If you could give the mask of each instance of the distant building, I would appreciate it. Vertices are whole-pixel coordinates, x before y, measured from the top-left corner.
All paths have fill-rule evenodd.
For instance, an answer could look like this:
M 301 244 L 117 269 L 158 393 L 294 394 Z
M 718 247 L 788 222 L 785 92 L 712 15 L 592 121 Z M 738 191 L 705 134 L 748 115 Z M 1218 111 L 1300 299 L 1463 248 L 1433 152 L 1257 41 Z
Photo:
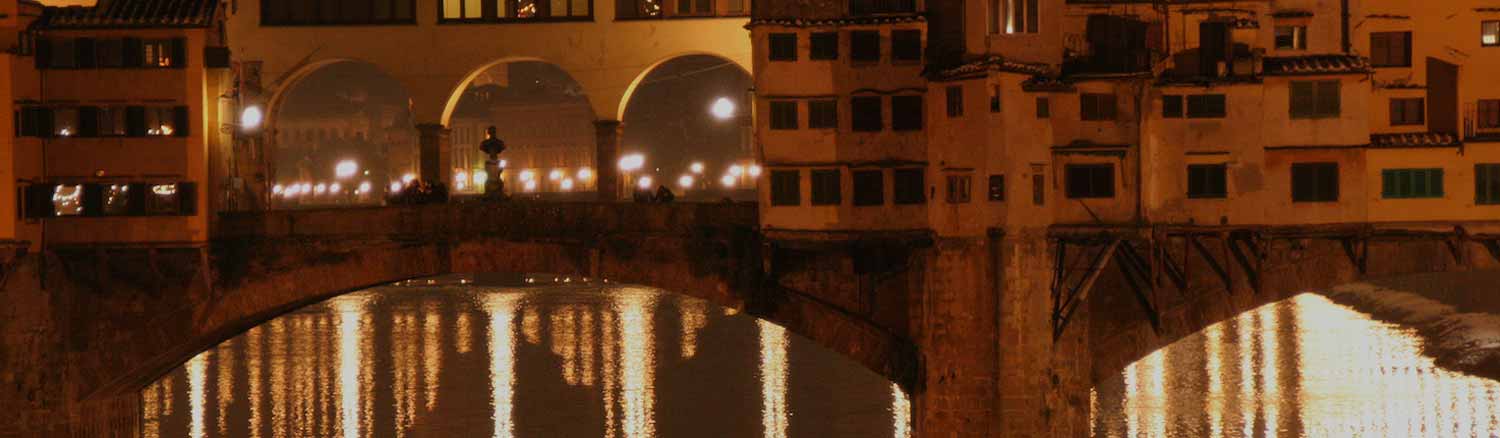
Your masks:
M 483 173 L 485 155 L 477 149 L 487 127 L 495 125 L 498 137 L 506 143 L 508 149 L 500 156 L 505 162 L 504 180 L 507 190 L 513 193 L 540 193 L 592 191 L 594 186 L 595 139 L 591 123 L 594 117 L 590 104 L 581 99 L 483 99 L 483 103 L 474 103 L 452 119 L 450 139 L 452 154 L 455 191 L 475 194 L 483 188 L 482 180 L 490 176 Z
M 1248 2 L 1155 2 L 996 0 L 949 2 L 853 0 L 815 5 L 799 1 L 769 0 L 759 4 L 751 17 L 757 116 L 756 132 L 770 175 L 762 191 L 762 226 L 771 231 L 866 230 L 931 230 L 939 235 L 978 236 L 993 228 L 1095 223 L 1289 224 L 1494 218 L 1500 199 L 1500 91 L 1500 8 L 1475 0 L 1422 4 L 1393 0 L 1330 2 L 1275 0 Z
M 224 180 L 223 157 L 231 140 L 218 122 L 222 96 L 230 89 L 229 59 L 220 30 L 223 14 L 215 0 L 109 0 L 96 7 L 45 7 L 33 2 L 12 0 L 0 4 L 0 25 L 7 29 L 0 41 L 8 50 L 0 58 L 5 67 L 4 98 L 13 108 L 1 119 L 13 136 L 0 147 L 0 203 L 5 223 L 20 217 L 14 225 L 0 226 L 0 239 L 13 238 L 49 245 L 116 243 L 190 244 L 209 240 L 213 204 Z

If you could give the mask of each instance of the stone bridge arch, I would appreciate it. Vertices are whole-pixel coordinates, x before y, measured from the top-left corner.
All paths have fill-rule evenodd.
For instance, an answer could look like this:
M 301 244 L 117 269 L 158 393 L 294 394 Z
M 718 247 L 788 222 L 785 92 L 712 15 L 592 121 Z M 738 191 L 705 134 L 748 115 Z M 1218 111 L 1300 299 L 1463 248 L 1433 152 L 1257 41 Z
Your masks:
M 496 272 L 540 272 L 608 279 L 612 282 L 642 285 L 707 300 L 776 323 L 911 389 L 916 383 L 918 360 L 914 345 L 880 325 L 807 294 L 779 287 L 763 278 L 760 256 L 763 242 L 755 226 L 754 205 L 686 204 L 662 206 L 626 204 L 484 203 L 354 209 L 269 212 L 223 217 L 205 263 L 192 248 L 156 248 L 147 253 L 136 250 L 65 250 L 53 256 L 60 265 L 51 286 L 58 294 L 90 298 L 69 317 L 91 331 L 75 335 L 90 338 L 72 354 L 71 383 L 83 409 L 112 417 L 104 422 L 133 420 L 139 390 L 194 355 L 277 315 L 341 294 L 408 279 L 455 273 Z M 158 270 L 162 278 L 124 278 Z
M 674 60 L 694 56 L 709 56 L 729 63 L 747 76 L 751 76 L 751 67 L 749 57 L 737 58 L 721 53 L 706 51 L 685 51 L 664 56 L 645 66 L 640 70 L 622 91 L 618 103 L 618 108 L 614 113 L 614 120 L 624 120 L 627 109 L 636 91 L 649 75 L 659 67 Z

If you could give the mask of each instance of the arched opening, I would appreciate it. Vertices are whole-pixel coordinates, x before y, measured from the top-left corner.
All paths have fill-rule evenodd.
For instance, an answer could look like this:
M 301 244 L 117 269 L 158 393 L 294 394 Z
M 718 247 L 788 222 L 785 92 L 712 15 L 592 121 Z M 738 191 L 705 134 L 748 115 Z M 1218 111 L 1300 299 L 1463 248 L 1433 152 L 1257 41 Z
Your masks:
M 713 55 L 695 54 L 671 58 L 651 67 L 628 90 L 622 103 L 621 116 L 624 131 L 621 146 L 622 181 L 633 189 L 652 189 L 665 185 L 683 199 L 718 200 L 725 198 L 753 200 L 755 183 L 760 171 L 751 143 L 752 119 L 749 90 L 752 85 L 750 75 L 741 66 L 730 60 Z
M 381 204 L 392 185 L 415 177 L 419 160 L 416 130 L 412 121 L 409 94 L 400 82 L 370 64 L 351 60 L 332 60 L 303 68 L 301 73 L 292 77 L 285 88 L 272 97 L 267 126 L 273 147 L 271 157 L 272 206 L 278 208 L 305 208 Z
M 291 436 L 308 431 L 337 436 L 540 436 L 909 437 L 911 400 L 890 381 L 781 327 L 702 301 L 651 289 L 548 275 L 474 275 L 415 280 L 346 294 L 278 316 L 193 357 L 141 391 L 143 436 Z
M 561 198 L 575 198 L 594 191 L 595 138 L 593 124 L 595 116 L 584 89 L 564 70 L 553 64 L 537 60 L 505 60 L 482 68 L 468 78 L 447 112 L 446 123 L 450 130 L 453 192 L 461 196 L 481 194 L 489 178 L 500 178 L 507 192 L 514 196 Z M 486 155 L 478 147 L 485 139 L 486 128 L 496 127 L 497 137 L 505 143 L 506 149 L 499 157 L 500 175 L 491 175 L 485 168 Z
M 1246 311 L 1154 351 L 1098 385 L 1091 394 L 1093 430 L 1099 436 L 1287 436 L 1438 435 L 1489 436 L 1500 432 L 1500 382 L 1437 367 L 1412 328 L 1379 321 L 1369 314 L 1334 301 L 1325 293 L 1304 293 Z

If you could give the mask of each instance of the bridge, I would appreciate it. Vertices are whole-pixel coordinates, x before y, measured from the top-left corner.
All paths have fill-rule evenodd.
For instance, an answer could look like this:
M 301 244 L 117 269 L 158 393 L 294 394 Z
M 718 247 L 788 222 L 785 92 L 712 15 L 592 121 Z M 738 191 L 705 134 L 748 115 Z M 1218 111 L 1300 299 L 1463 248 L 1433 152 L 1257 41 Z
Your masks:
M 646 285 L 712 301 L 782 325 L 898 383 L 913 395 L 915 430 L 922 436 L 1087 436 L 1090 387 L 1155 349 L 1254 307 L 1304 291 L 1373 277 L 1494 268 L 1500 255 L 1500 223 L 1394 223 L 1303 226 L 1057 225 L 1041 229 L 994 229 L 981 237 L 943 237 L 921 232 L 801 234 L 759 229 L 755 204 L 456 203 L 439 205 L 225 214 L 214 240 L 206 244 L 53 247 L 37 255 L 6 251 L 3 290 L 9 301 L 3 325 L 32 328 L 7 340 L 4 368 L 19 383 L 0 399 L 19 418 L 0 425 L 0 436 L 133 436 L 139 413 L 138 390 L 191 356 L 276 315 L 345 292 L 406 279 L 458 272 L 548 272 Z
M 347 62 L 367 63 L 400 83 L 411 99 L 411 109 L 421 143 L 421 177 L 433 181 L 449 181 L 446 163 L 451 163 L 448 140 L 450 120 L 466 87 L 490 68 L 510 62 L 539 61 L 556 65 L 579 84 L 595 114 L 597 186 L 614 187 L 622 120 L 633 93 L 652 69 L 670 60 L 691 55 L 710 55 L 731 62 L 748 74 L 752 49 L 747 29 L 749 1 L 724 0 L 698 1 L 711 6 L 708 11 L 696 10 L 686 14 L 667 9 L 648 16 L 619 6 L 640 3 L 666 4 L 653 1 L 567 1 L 584 12 L 566 16 L 505 17 L 503 11 L 486 10 L 476 15 L 443 11 L 443 1 L 418 1 L 414 2 L 414 18 L 407 22 L 358 25 L 283 23 L 269 22 L 261 1 L 242 1 L 229 13 L 226 26 L 233 56 L 245 65 L 241 73 L 251 85 L 244 90 L 250 103 L 260 99 L 266 106 L 266 131 L 275 132 L 279 110 L 288 93 L 301 79 L 327 66 Z M 601 196 L 615 196 L 613 191 L 600 191 Z

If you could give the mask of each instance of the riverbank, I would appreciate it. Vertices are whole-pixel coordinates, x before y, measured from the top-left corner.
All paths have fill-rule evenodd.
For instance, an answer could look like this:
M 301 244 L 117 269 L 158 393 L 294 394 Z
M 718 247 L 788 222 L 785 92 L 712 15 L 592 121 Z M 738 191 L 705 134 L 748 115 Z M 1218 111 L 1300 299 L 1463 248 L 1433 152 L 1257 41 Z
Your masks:
M 1500 271 L 1483 271 L 1409 276 L 1395 279 L 1375 280 L 1336 287 L 1322 293 L 1332 300 L 1369 314 L 1378 319 L 1416 329 L 1423 340 L 1423 353 L 1434 358 L 1438 366 L 1500 381 Z

